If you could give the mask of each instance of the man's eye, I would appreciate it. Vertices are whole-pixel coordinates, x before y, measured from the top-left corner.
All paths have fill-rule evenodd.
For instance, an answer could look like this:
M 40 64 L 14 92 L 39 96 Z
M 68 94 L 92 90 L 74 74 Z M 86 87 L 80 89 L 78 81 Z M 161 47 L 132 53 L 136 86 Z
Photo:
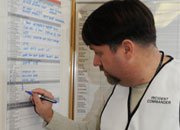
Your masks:
M 102 54 L 99 52 L 95 52 L 95 54 L 100 56 Z
M 100 52 L 95 52 L 96 55 L 101 56 L 103 54 Z

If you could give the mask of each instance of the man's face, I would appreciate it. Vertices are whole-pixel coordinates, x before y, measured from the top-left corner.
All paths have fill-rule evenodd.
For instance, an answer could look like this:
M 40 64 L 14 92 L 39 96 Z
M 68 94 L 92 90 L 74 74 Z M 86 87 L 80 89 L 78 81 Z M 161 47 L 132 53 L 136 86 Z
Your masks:
M 121 82 L 121 76 L 125 73 L 123 72 L 125 65 L 124 61 L 123 56 L 121 56 L 120 50 L 116 50 L 118 51 L 118 53 L 111 50 L 109 46 L 107 45 L 100 46 L 90 45 L 90 49 L 93 50 L 95 54 L 94 57 L 93 65 L 95 66 L 99 66 L 100 68 L 100 70 L 104 71 L 105 76 L 106 76 L 109 83 L 114 84 L 119 82 L 120 80 Z M 117 49 L 121 49 L 120 47 Z

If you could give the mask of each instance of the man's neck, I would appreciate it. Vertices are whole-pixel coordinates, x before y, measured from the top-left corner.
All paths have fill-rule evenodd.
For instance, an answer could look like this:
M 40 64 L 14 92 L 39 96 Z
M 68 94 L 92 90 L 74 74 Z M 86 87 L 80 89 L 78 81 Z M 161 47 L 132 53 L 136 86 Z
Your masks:
M 142 49 L 138 50 L 135 58 L 134 65 L 131 67 L 132 73 L 129 79 L 123 84 L 128 84 L 124 86 L 135 86 L 143 84 L 150 82 L 153 77 L 155 74 L 160 63 L 161 58 L 162 54 L 162 53 L 159 52 L 157 48 L 153 47 L 152 48 L 144 49 L 144 50 Z M 165 57 L 162 63 L 165 63 L 168 59 L 169 58 Z
M 160 52 L 155 48 L 151 50 L 151 52 L 146 55 L 143 55 L 142 60 L 140 63 L 141 63 L 141 67 L 139 71 L 139 80 L 137 77 L 137 81 L 136 85 L 144 84 L 150 82 L 155 74 L 158 68 L 158 66 L 163 64 L 169 60 L 169 58 L 165 56 L 164 57 L 162 62 L 161 64 L 162 53 Z

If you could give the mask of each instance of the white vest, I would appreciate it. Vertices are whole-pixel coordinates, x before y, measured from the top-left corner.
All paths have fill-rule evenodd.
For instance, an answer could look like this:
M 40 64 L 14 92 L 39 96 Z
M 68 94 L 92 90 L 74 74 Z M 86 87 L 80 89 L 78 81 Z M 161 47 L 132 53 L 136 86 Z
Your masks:
M 162 67 L 159 73 L 155 77 L 150 84 L 142 99 L 133 114 L 131 118 L 129 114 L 128 115 L 129 109 L 129 96 L 130 88 L 118 85 L 115 87 L 111 97 L 109 99 L 103 110 L 101 118 L 101 125 L 100 123 L 101 130 L 180 130 L 179 118 L 180 114 L 180 62 L 175 60 L 174 60 Z

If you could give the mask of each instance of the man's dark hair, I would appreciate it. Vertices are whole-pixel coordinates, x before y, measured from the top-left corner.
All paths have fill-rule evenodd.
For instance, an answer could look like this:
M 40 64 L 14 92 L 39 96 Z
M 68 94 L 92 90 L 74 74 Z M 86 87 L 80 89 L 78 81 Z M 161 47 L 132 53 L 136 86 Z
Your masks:
M 154 20 L 153 16 L 151 12 L 143 3 L 138 0 L 126 0 L 122 1 L 118 0 L 114 0 L 106 3 L 101 6 L 92 13 L 87 19 L 84 24 L 82 31 L 82 37 L 84 41 L 87 45 L 93 44 L 98 46 L 105 45 L 109 45 L 111 49 L 116 49 L 120 45 L 123 40 L 128 39 L 129 39 L 142 45 L 143 46 L 147 46 L 151 44 L 155 45 L 156 47 L 156 32 Z

